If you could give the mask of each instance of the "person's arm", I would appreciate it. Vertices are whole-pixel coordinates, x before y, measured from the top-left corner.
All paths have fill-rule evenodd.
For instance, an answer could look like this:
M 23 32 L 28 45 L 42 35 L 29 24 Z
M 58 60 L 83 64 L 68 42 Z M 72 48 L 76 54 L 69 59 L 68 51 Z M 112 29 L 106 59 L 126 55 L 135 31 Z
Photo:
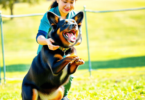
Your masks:
M 50 38 L 47 39 L 46 37 L 47 33 L 50 34 L 47 32 L 51 31 L 48 29 L 50 29 L 50 25 L 47 19 L 47 15 L 46 17 L 47 13 L 46 12 L 41 20 L 38 32 L 36 38 L 37 43 L 41 45 L 48 45 L 48 48 L 51 50 L 55 50 L 59 48 L 59 46 L 56 46 L 51 43 L 54 43 L 54 41 Z
M 59 46 L 56 46 L 51 43 L 54 43 L 53 39 L 50 38 L 46 39 L 43 35 L 39 35 L 37 38 L 37 42 L 41 45 L 47 45 L 50 50 L 55 50 L 59 48 Z

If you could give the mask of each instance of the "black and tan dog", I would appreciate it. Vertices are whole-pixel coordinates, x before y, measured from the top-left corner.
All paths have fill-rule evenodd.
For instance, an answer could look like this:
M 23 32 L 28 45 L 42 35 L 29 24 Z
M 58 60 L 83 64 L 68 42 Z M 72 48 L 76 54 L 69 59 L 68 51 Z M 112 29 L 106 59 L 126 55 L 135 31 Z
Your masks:
M 48 46 L 46 45 L 43 46 L 41 52 L 34 58 L 31 66 L 28 72 L 24 78 L 23 80 L 22 87 L 22 99 L 25 100 L 60 100 L 63 98 L 64 94 L 64 89 L 63 85 L 69 80 L 69 76 L 75 72 L 78 66 L 84 64 L 84 61 L 77 56 L 76 53 L 76 49 L 73 47 L 78 41 L 81 37 L 81 34 L 79 33 L 79 29 L 81 25 L 83 18 L 83 12 L 80 12 L 75 16 L 71 19 L 66 19 L 64 20 L 59 17 L 53 13 L 51 12 L 47 12 L 47 17 L 53 29 L 53 31 L 49 34 L 48 38 L 52 38 L 55 42 L 55 44 L 60 46 L 61 48 L 54 51 L 48 49 Z

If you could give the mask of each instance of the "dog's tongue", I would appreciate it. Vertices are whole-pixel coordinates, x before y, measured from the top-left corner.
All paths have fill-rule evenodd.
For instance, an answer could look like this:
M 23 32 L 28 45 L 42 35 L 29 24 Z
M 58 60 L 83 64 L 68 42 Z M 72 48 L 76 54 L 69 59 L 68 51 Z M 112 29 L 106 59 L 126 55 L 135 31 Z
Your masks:
M 74 42 L 75 42 L 76 38 L 74 34 L 72 33 L 66 33 L 68 37 L 69 41 Z

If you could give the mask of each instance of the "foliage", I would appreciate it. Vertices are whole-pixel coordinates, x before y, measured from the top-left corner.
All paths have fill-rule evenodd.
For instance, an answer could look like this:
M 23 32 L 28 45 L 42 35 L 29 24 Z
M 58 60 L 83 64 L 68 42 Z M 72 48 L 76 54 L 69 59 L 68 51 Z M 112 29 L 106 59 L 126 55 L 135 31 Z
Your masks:
M 10 10 L 10 14 L 13 15 L 14 5 L 15 3 L 26 2 L 30 4 L 37 3 L 40 1 L 38 0 L 0 0 L 0 4 L 3 6 L 1 7 L 5 9 L 9 8 Z

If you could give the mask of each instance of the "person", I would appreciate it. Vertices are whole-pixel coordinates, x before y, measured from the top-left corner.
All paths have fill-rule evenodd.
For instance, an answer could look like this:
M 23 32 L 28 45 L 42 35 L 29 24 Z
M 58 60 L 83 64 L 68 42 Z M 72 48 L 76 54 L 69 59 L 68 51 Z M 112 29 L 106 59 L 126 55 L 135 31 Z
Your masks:
M 39 53 L 43 45 L 47 45 L 50 50 L 56 50 L 60 47 L 57 45 L 53 45 L 54 41 L 54 40 L 50 38 L 46 38 L 49 33 L 52 29 L 47 19 L 47 11 L 42 18 L 39 26 L 38 32 L 36 36 L 36 40 L 39 45 L 37 52 L 37 54 Z M 54 13 L 61 17 L 63 19 L 69 19 L 76 15 L 76 11 L 75 13 L 74 9 L 76 1 L 76 0 L 56 0 L 51 4 L 49 12 L 50 11 Z M 64 100 L 66 100 L 68 92 L 71 86 L 72 81 L 73 77 L 74 76 L 71 76 L 68 83 L 64 86 L 65 88 L 64 94 L 64 98 L 62 100 L 66 99 Z M 80 39 L 77 44 L 78 46 L 81 43 L 82 39 Z M 80 27 L 79 32 L 81 35 L 81 29 Z

